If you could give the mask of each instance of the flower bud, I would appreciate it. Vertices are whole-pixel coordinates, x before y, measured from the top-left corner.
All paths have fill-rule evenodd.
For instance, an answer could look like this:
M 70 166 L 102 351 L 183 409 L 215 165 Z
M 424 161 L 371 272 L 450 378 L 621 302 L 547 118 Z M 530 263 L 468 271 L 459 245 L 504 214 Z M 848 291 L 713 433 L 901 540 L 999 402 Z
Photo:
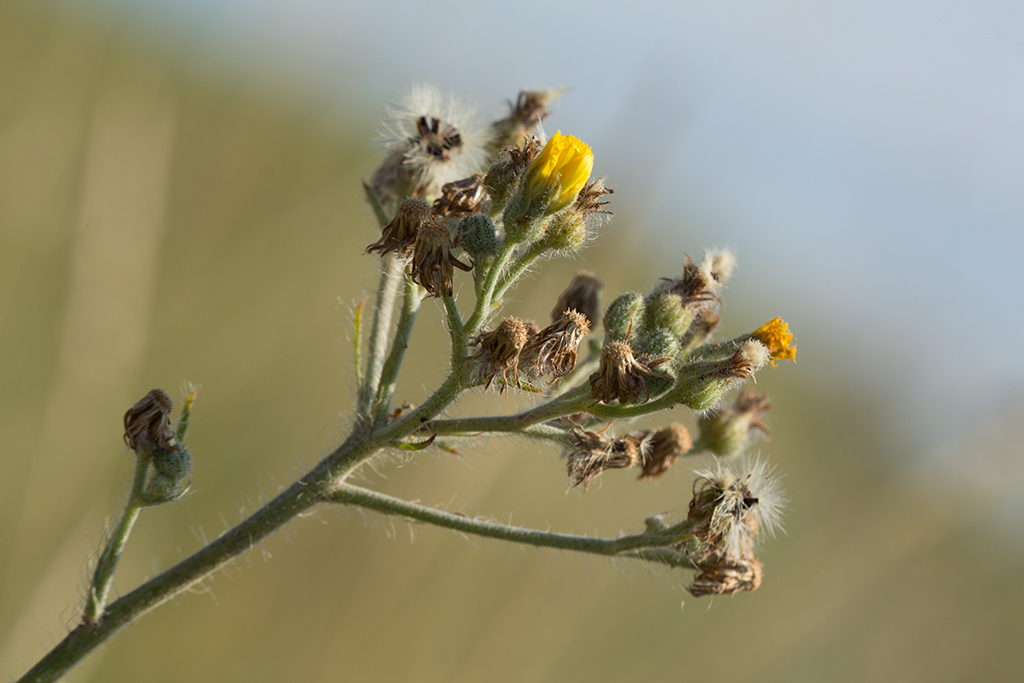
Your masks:
M 628 341 L 634 330 L 639 330 L 645 314 L 646 303 L 643 295 L 636 292 L 630 292 L 619 295 L 611 304 L 605 314 L 603 322 L 606 340 Z
M 706 410 L 716 406 L 726 392 L 752 375 L 769 361 L 768 351 L 759 341 L 747 340 L 732 355 L 724 360 L 700 360 L 683 365 L 680 370 L 680 376 L 673 394 L 679 401 L 694 410 Z
M 676 337 L 681 338 L 685 335 L 696 315 L 698 309 L 683 304 L 682 297 L 677 294 L 666 292 L 651 295 L 646 298 L 646 328 L 653 330 L 666 330 Z
M 527 168 L 521 180 L 516 194 L 505 209 L 504 222 L 507 237 L 517 242 L 537 240 L 544 230 L 543 219 L 573 204 L 589 178 L 593 165 L 593 154 L 588 146 L 573 136 L 563 136 L 559 130 L 548 142 Z
M 789 359 L 795 362 L 796 346 L 791 346 L 793 339 L 793 334 L 789 331 L 787 323 L 781 317 L 776 317 L 754 332 L 751 337 L 761 342 L 768 350 L 771 356 L 771 366 L 776 367 L 775 360 Z
M 502 240 L 497 235 L 496 229 L 490 218 L 482 215 L 473 215 L 462 219 L 458 226 L 459 246 L 473 258 L 475 263 L 485 261 L 497 254 Z

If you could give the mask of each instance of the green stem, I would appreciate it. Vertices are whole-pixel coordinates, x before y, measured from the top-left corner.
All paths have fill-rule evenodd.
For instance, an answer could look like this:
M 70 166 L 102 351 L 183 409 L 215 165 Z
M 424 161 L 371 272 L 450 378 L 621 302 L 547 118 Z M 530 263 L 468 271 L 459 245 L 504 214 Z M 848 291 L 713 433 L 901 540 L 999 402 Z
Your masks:
M 83 619 L 86 623 L 96 623 L 103 613 L 117 567 L 133 527 L 141 511 L 145 507 L 142 497 L 151 458 L 147 455 L 137 455 L 132 487 L 121 518 L 98 561 L 88 593 Z
M 692 535 L 692 529 L 688 521 L 658 532 L 648 532 L 615 538 L 599 538 L 551 532 L 508 525 L 449 512 L 397 498 L 372 490 L 344 483 L 331 492 L 330 499 L 334 502 L 368 508 L 384 514 L 397 516 L 483 537 L 542 547 L 570 550 L 607 556 L 634 555 L 675 565 L 690 564 L 677 552 L 638 555 L 639 551 L 665 548 L 684 540 Z
M 557 418 L 587 410 L 593 401 L 589 393 L 589 386 L 580 386 L 559 398 L 514 415 L 473 417 L 444 419 L 435 419 L 423 425 L 423 431 L 440 435 L 491 432 L 518 432 Z
M 529 266 L 533 264 L 548 248 L 538 243 L 533 243 L 525 253 L 512 264 L 502 278 L 498 282 L 494 291 L 494 297 L 500 300 L 511 286 L 520 279 Z
M 380 423 L 385 419 L 390 409 L 393 396 L 396 388 L 398 375 L 408 346 L 421 302 L 422 291 L 420 287 L 410 279 L 406 278 L 403 304 L 388 358 L 382 369 L 374 418 L 374 423 Z
M 390 323 L 399 284 L 404 271 L 405 261 L 402 257 L 393 257 L 384 265 L 378 291 L 368 347 L 366 372 L 360 389 L 357 410 L 360 415 L 371 416 L 373 402 L 376 397 L 384 364 L 384 357 Z
M 494 308 L 494 292 L 503 270 L 517 247 L 517 243 L 506 240 L 491 265 L 479 294 L 474 311 L 465 325 L 465 330 L 468 337 L 473 337 L 477 335 L 490 318 Z

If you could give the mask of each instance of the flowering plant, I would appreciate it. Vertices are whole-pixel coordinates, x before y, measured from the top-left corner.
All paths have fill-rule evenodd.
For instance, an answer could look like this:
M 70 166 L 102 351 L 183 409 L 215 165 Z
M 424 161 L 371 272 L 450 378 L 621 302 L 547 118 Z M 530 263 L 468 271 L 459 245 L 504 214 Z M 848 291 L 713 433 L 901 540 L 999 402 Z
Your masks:
M 731 252 L 711 251 L 698 263 L 687 256 L 677 277 L 660 279 L 648 293 L 626 292 L 602 309 L 598 298 L 603 285 L 596 273 L 580 272 L 555 302 L 546 326 L 513 316 L 498 317 L 508 291 L 542 258 L 575 254 L 594 237 L 596 226 L 609 215 L 606 181 L 591 178 L 595 157 L 586 143 L 560 132 L 544 142 L 539 128 L 557 91 L 522 92 L 505 117 L 487 126 L 477 124 L 463 104 L 422 87 L 388 113 L 384 160 L 363 187 L 381 231 L 365 252 L 381 260 L 381 278 L 372 314 L 360 304 L 355 313 L 356 398 L 350 435 L 302 477 L 245 520 L 176 565 L 115 600 L 108 600 L 115 571 L 136 519 L 144 509 L 178 500 L 190 490 L 192 457 L 185 440 L 196 391 L 192 389 L 175 424 L 170 396 L 155 388 L 124 414 L 125 442 L 135 454 L 135 475 L 124 513 L 96 564 L 80 623 L 21 680 L 54 681 L 107 638 L 148 611 L 189 588 L 297 516 L 320 504 L 352 506 L 489 538 L 600 555 L 631 558 L 696 571 L 688 590 L 695 596 L 751 591 L 761 585 L 763 567 L 755 552 L 758 537 L 778 529 L 784 498 L 772 469 L 762 460 L 737 460 L 757 432 L 766 433 L 767 398 L 744 390 L 725 408 L 725 398 L 767 364 L 795 357 L 792 334 L 780 318 L 734 340 L 713 341 L 722 293 L 735 264 Z M 573 535 L 496 523 L 397 498 L 350 482 L 353 474 L 388 451 L 415 452 L 494 435 L 513 435 L 558 446 L 565 455 L 568 485 L 582 491 L 609 469 L 636 469 L 642 482 L 658 478 L 681 459 L 707 452 L 720 457 L 713 466 L 699 470 L 685 519 L 649 516 L 642 532 L 607 538 Z M 450 340 L 447 377 L 419 405 L 395 407 L 392 400 L 423 300 L 438 299 Z M 468 391 L 535 396 L 535 404 L 521 412 L 453 418 L 445 414 Z M 629 426 L 632 420 L 682 405 L 698 412 L 698 434 L 679 424 L 644 431 Z

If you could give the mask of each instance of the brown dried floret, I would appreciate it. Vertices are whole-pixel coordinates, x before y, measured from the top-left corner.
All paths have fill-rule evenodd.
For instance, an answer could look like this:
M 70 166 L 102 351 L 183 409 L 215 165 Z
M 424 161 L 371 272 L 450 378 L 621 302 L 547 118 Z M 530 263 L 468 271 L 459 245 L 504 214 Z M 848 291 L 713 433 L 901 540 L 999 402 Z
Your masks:
M 552 321 L 558 320 L 566 310 L 575 310 L 583 314 L 588 320 L 592 324 L 599 319 L 600 313 L 599 293 L 603 286 L 602 282 L 595 273 L 587 271 L 579 271 L 569 285 L 560 296 L 557 303 L 551 312 Z
M 745 591 L 754 591 L 761 585 L 763 573 L 763 564 L 755 557 L 751 555 L 731 560 L 722 560 L 718 562 L 698 564 L 700 572 L 686 590 L 696 597 L 712 594 L 717 595 L 729 595 Z
M 479 351 L 469 358 L 479 361 L 479 369 L 482 381 L 486 381 L 486 388 L 489 388 L 494 378 L 500 374 L 503 384 L 501 388 L 502 393 L 510 383 L 510 376 L 515 386 L 519 386 L 519 363 L 520 355 L 531 334 L 530 326 L 522 320 L 514 317 L 507 317 L 492 331 L 482 333 L 475 338 L 473 343 L 479 346 Z
M 698 303 L 708 305 L 715 303 L 720 299 L 717 290 L 722 286 L 712 271 L 710 263 L 695 264 L 691 257 L 686 255 L 683 265 L 683 271 L 678 279 L 663 278 L 662 284 L 657 288 L 655 293 L 670 292 L 681 296 L 685 304 Z
M 383 256 L 394 251 L 405 257 L 416 241 L 418 230 L 430 214 L 430 207 L 424 200 L 416 198 L 410 198 L 401 202 L 394 217 L 384 228 L 380 239 L 366 248 L 365 253 L 378 252 Z
M 600 369 L 590 377 L 591 395 L 599 401 L 607 403 L 615 399 L 621 404 L 637 403 L 642 391 L 645 402 L 651 398 L 647 378 L 659 376 L 652 369 L 671 360 L 668 356 L 653 359 L 645 356 L 636 359 L 628 342 L 622 341 L 612 341 L 605 344 L 602 354 Z
M 578 344 L 589 331 L 589 322 L 584 315 L 574 310 L 570 310 L 563 313 L 559 319 L 530 338 L 522 352 L 520 367 L 534 377 L 550 377 L 552 382 L 561 378 L 570 373 L 576 366 Z
M 608 469 L 620 469 L 639 466 L 643 458 L 641 441 L 631 436 L 614 439 L 607 437 L 600 433 L 576 428 L 573 435 L 574 450 L 569 453 L 567 460 L 567 472 L 571 481 L 571 486 L 587 490 L 590 482 L 599 474 Z
M 600 200 L 606 195 L 615 193 L 611 188 L 606 187 L 604 178 L 599 178 L 586 184 L 581 190 L 574 204 L 573 210 L 580 213 L 585 217 L 597 214 L 611 215 L 613 213 L 602 208 L 610 202 Z
M 561 92 L 560 88 L 547 90 L 520 91 L 515 102 L 509 102 L 510 112 L 506 118 L 496 121 L 493 125 L 496 142 L 500 145 L 517 145 L 526 137 L 534 133 L 537 127 L 549 113 L 548 105 Z
M 460 261 L 451 254 L 452 241 L 449 229 L 443 221 L 435 217 L 430 217 L 420 225 L 414 246 L 412 262 L 412 280 L 425 288 L 431 296 L 439 297 L 443 294 L 451 297 L 453 290 L 453 273 L 455 267 L 468 272 L 473 267 Z
M 661 476 L 671 468 L 679 458 L 687 454 L 692 448 L 693 443 L 691 436 L 685 426 L 675 423 L 667 427 L 652 432 L 644 437 L 644 441 L 646 448 L 640 479 L 650 480 Z
M 175 448 L 175 436 L 169 417 L 173 404 L 172 400 L 162 389 L 154 389 L 149 392 L 124 414 L 124 440 L 131 449 L 137 452 L 152 452 L 157 449 L 168 450 Z
M 441 216 L 455 214 L 463 216 L 479 213 L 482 206 L 489 198 L 484 185 L 485 174 L 477 173 L 464 179 L 445 184 L 441 189 L 441 196 L 433 202 L 433 214 Z

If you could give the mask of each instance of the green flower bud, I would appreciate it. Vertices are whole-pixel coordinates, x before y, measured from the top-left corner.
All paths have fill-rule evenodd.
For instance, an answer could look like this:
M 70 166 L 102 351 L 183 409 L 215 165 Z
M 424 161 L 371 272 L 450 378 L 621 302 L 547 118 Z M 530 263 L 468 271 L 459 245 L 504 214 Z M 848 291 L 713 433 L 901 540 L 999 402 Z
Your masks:
M 158 449 L 153 452 L 151 458 L 151 463 L 153 470 L 142 493 L 142 499 L 148 505 L 154 505 L 173 501 L 184 495 L 190 487 L 191 482 L 192 460 L 190 453 L 187 448 L 179 443 L 169 449 Z
M 646 300 L 647 304 L 646 327 L 651 330 L 666 330 L 679 339 L 684 336 L 694 319 L 695 309 L 684 305 L 681 297 L 673 293 L 661 293 L 648 296 Z
M 646 303 L 642 294 L 635 292 L 627 292 L 616 298 L 609 307 L 605 314 L 603 323 L 606 335 L 606 341 L 628 341 L 634 332 L 639 330 L 645 314 Z
M 459 246 L 464 250 L 477 262 L 484 261 L 496 255 L 500 247 L 501 241 L 496 232 L 496 228 L 490 218 L 482 215 L 474 215 L 465 218 L 458 224 Z

